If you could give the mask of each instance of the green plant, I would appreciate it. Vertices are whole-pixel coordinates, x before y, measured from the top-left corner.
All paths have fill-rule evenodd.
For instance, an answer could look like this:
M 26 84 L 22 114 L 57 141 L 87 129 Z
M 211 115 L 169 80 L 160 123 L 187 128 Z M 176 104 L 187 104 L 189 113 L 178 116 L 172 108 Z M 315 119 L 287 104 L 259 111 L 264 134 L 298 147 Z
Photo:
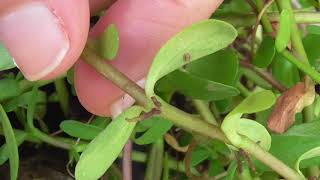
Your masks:
M 320 83 L 319 62 L 320 52 L 315 45 L 320 38 L 320 27 L 308 24 L 320 23 L 319 13 L 315 11 L 319 5 L 314 1 L 300 1 L 302 6 L 301 10 L 293 10 L 290 1 L 284 0 L 269 1 L 266 5 L 263 0 L 232 0 L 224 2 L 211 19 L 202 21 L 187 27 L 164 44 L 155 57 L 146 79 L 145 89 L 141 88 L 111 65 L 105 62 L 103 58 L 113 59 L 117 54 L 119 47 L 119 35 L 114 24 L 110 25 L 102 35 L 95 40 L 89 39 L 87 45 L 82 54 L 82 58 L 98 72 L 134 98 L 138 104 L 129 108 L 113 120 L 109 118 L 92 116 L 87 122 L 80 122 L 72 118 L 69 99 L 70 92 L 74 92 L 73 81 L 73 71 L 69 70 L 67 77 L 49 81 L 30 82 L 24 79 L 20 73 L 16 74 L 8 71 L 0 81 L 0 110 L 1 130 L 6 142 L 0 147 L 0 165 L 9 160 L 11 180 L 17 178 L 19 163 L 18 147 L 26 141 L 38 144 L 43 142 L 66 150 L 70 155 L 70 162 L 75 164 L 75 177 L 79 180 L 97 179 L 104 175 L 117 179 L 122 178 L 108 170 L 115 166 L 117 158 L 128 158 L 122 150 L 129 139 L 136 144 L 148 147 L 150 151 L 132 151 L 132 160 L 146 165 L 145 179 L 171 179 L 175 176 L 182 178 L 194 178 L 198 177 L 230 180 L 237 179 L 306 179 L 306 177 L 319 177 L 320 151 L 319 96 L 314 93 L 314 84 Z M 59 126 L 66 136 L 51 136 L 43 119 L 49 102 L 59 103 L 66 119 Z M 272 112 L 280 119 L 276 127 L 285 126 L 291 119 L 279 111 L 286 107 L 297 118 L 293 127 L 286 127 L 286 133 L 276 134 L 268 127 L 267 122 Z M 0 62 L 0 70 L 6 70 L 15 67 L 4 46 L 0 43 L 0 58 L 5 60 Z M 6 114 L 15 114 L 16 120 L 24 127 L 19 129 L 11 125 Z M 49 84 L 54 84 L 56 91 L 50 95 L 41 88 Z M 183 95 L 183 108 L 178 108 L 171 102 L 178 102 L 177 93 Z M 304 88 L 297 92 L 287 93 L 299 84 L 303 80 Z M 183 160 L 174 158 L 173 150 L 183 155 Z M 290 99 L 281 104 L 279 97 Z M 191 106 L 192 113 L 184 112 Z M 293 97 L 299 98 L 291 101 Z

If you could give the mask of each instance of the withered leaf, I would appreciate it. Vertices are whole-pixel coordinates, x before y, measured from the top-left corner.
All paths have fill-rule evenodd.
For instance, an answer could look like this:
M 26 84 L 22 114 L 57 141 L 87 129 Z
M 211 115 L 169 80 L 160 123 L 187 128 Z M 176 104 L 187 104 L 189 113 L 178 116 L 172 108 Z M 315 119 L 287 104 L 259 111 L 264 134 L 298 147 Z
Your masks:
M 271 115 L 268 120 L 268 125 L 269 129 L 277 133 L 284 133 L 295 121 L 295 114 L 302 111 L 303 108 L 312 104 L 314 100 L 315 96 L 315 93 L 313 84 L 309 82 L 307 79 L 305 83 L 301 82 L 297 84 L 293 87 L 290 89 L 286 91 L 279 97 L 278 98 L 273 111 Z

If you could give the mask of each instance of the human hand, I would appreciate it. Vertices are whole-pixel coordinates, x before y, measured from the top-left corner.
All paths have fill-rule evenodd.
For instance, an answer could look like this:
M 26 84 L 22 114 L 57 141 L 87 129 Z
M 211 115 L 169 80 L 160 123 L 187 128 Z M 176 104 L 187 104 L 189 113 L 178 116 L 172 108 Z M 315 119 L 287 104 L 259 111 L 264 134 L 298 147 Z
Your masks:
M 92 14 L 110 5 L 113 0 L 73 0 L 66 1 L 61 0 L 1 0 L 0 5 L 0 41 L 4 42 L 19 68 L 28 80 L 51 79 L 63 74 L 77 61 L 85 45 L 89 29 L 89 9 Z M 118 0 L 107 11 L 105 16 L 94 26 L 89 34 L 90 37 L 96 37 L 103 32 L 109 24 L 115 24 L 119 30 L 120 46 L 117 57 L 110 63 L 133 80 L 143 82 L 153 58 L 162 45 L 171 37 L 185 27 L 210 16 L 223 0 Z M 97 115 L 108 116 L 116 114 L 133 103 L 133 99 L 129 98 L 118 88 L 100 75 L 92 68 L 81 60 L 76 63 L 75 70 L 75 84 L 78 97 L 83 106 L 89 111 Z

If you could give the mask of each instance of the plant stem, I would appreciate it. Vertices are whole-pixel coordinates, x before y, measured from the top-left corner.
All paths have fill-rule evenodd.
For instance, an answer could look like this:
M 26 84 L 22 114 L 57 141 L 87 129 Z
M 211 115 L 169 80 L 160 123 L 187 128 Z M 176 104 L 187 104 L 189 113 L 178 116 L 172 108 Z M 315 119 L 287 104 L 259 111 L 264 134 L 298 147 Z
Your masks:
M 204 100 L 199 100 L 193 99 L 192 101 L 199 114 L 200 114 L 205 121 L 209 123 L 217 126 L 219 125 L 215 117 L 209 107 L 209 103 L 202 101 Z
M 244 149 L 245 150 L 258 159 L 266 165 L 282 176 L 286 179 L 293 180 L 302 180 L 303 178 L 294 170 L 289 167 L 281 161 L 276 158 L 262 149 L 260 146 L 246 137 L 244 136 L 242 136 L 242 143 L 240 148 Z
M 256 13 L 258 13 L 257 7 L 255 3 L 251 0 L 246 0 L 247 3 L 250 7 L 251 5 L 252 10 Z
M 310 66 L 299 60 L 288 51 L 287 50 L 283 50 L 281 54 L 289 61 L 293 64 L 300 70 L 306 74 L 312 79 L 318 83 L 320 83 L 320 73 L 315 70 L 315 69 Z
M 162 171 L 163 156 L 164 150 L 164 143 L 162 138 L 161 138 L 153 144 L 150 151 L 147 164 L 147 167 L 144 180 L 159 180 L 161 179 Z
M 249 96 L 251 92 L 240 82 L 237 83 L 237 88 L 240 92 L 243 97 L 248 97 Z
M 169 105 L 162 105 L 161 110 L 162 111 L 160 115 L 166 119 L 173 121 L 175 124 L 183 128 L 188 131 L 194 132 L 198 134 L 225 142 L 229 142 L 229 141 L 220 129 L 217 127 L 193 116 L 187 113 L 176 108 L 169 107 Z
M 33 87 L 32 94 L 32 101 L 28 104 L 27 115 L 27 124 L 30 131 L 33 135 L 42 141 L 43 141 L 54 146 L 59 147 L 63 149 L 71 149 L 72 147 L 71 145 L 61 141 L 59 141 L 52 137 L 46 134 L 34 127 L 33 121 L 34 117 L 33 118 L 35 109 L 38 89 L 38 87 L 37 85 Z
M 129 139 L 127 143 L 124 148 L 123 153 L 122 167 L 123 171 L 123 180 L 132 180 L 132 148 L 133 144 L 131 140 Z
M 137 102 L 139 104 L 144 107 L 149 107 L 151 102 L 147 97 L 144 92 L 145 91 L 134 82 L 128 78 L 122 73 L 109 64 L 107 63 L 100 57 L 94 53 L 88 48 L 85 48 L 83 52 L 82 53 L 81 57 L 99 73 L 103 75 L 103 76 L 111 81 L 120 88 L 134 98 Z
M 265 31 L 268 33 L 272 33 L 273 31 L 272 25 L 269 20 L 267 16 L 264 13 L 261 18 L 261 22 Z M 264 6 L 264 4 L 263 0 L 256 0 L 257 7 L 259 12 L 263 10 Z M 255 34 L 254 35 L 255 37 Z
M 251 176 L 249 167 L 245 164 L 243 164 L 242 172 L 239 172 L 238 175 L 238 180 L 253 180 L 252 176 Z
M 239 62 L 241 66 L 251 70 L 254 72 L 269 83 L 271 85 L 280 92 L 283 92 L 287 90 L 287 88 L 281 84 L 281 83 L 272 77 L 269 73 L 262 70 L 254 66 L 250 63 L 243 60 Z
M 302 62 L 303 62 L 308 65 L 309 65 L 309 63 L 308 58 L 303 45 L 300 34 L 299 29 L 295 21 L 293 22 L 291 29 L 291 42 L 294 49 L 298 53 L 298 57 L 301 58 Z M 291 2 L 287 0 L 277 0 L 277 3 L 280 10 L 286 9 L 290 11 L 293 11 L 291 4 Z
M 162 180 L 169 180 L 170 172 L 170 170 L 168 164 L 169 156 L 167 152 L 164 153 L 163 165 Z
M 251 26 L 255 24 L 257 16 L 253 13 L 233 13 L 235 12 L 220 13 L 216 12 L 213 18 L 225 21 L 237 27 L 246 26 Z M 309 24 L 320 23 L 320 13 L 316 12 L 298 11 L 294 11 L 294 16 L 297 24 Z M 269 12 L 265 14 L 271 22 L 274 22 L 279 21 L 279 17 L 280 17 L 278 12 Z
M 143 90 L 139 86 L 129 79 L 123 74 L 102 59 L 93 52 L 86 48 L 82 57 L 84 60 L 106 78 L 112 81 L 116 85 L 137 100 L 140 105 L 150 108 L 150 101 L 145 95 Z M 185 129 L 211 138 L 220 140 L 225 143 L 230 144 L 230 142 L 219 128 L 204 121 L 196 118 L 191 115 L 176 108 L 170 105 L 166 104 L 161 104 L 160 108 L 161 112 L 160 116 L 167 119 L 172 121 L 175 124 Z M 301 179 L 298 173 L 293 170 L 287 166 L 282 162 L 253 142 L 249 140 L 245 137 L 246 140 L 243 147 L 239 147 L 246 150 L 253 155 L 258 159 L 273 169 L 284 177 L 288 177 L 288 179 Z
M 256 84 L 258 86 L 262 87 L 264 89 L 268 90 L 272 90 L 274 87 L 268 82 L 260 76 L 257 73 L 250 69 L 246 68 L 240 68 L 241 72 L 242 72 L 243 76 L 245 76 L 248 81 L 247 83 L 249 87 L 252 87 L 252 83 Z
M 3 130 L 5 138 L 6 145 L 8 150 L 7 155 L 9 157 L 10 171 L 10 176 L 11 180 L 13 180 L 17 179 L 18 174 L 19 162 L 19 157 L 18 146 L 16 138 L 12 127 L 9 119 L 6 113 L 1 104 L 0 105 L 0 121 L 3 128 Z
M 127 93 L 136 100 L 138 104 L 148 109 L 153 106 L 153 102 L 145 95 L 144 90 L 111 65 L 105 62 L 104 60 L 89 49 L 85 48 L 83 52 L 81 57 L 99 73 L 111 81 L 121 89 Z M 200 119 L 198 119 L 189 114 L 182 111 L 174 107 L 169 105 L 163 104 L 161 107 L 161 112 L 160 116 L 172 121 L 175 124 L 187 130 L 195 132 L 205 136 L 220 140 L 224 142 L 229 142 L 225 136 L 220 129 Z
M 26 119 L 25 116 L 25 110 L 22 108 L 18 108 L 14 110 L 15 116 L 16 114 L 17 119 L 20 123 L 25 128 L 27 127 L 25 119 Z
M 70 111 L 69 102 L 69 93 L 67 87 L 66 88 L 66 83 L 64 78 L 59 78 L 55 80 L 54 83 L 57 94 L 59 100 L 60 106 L 65 116 L 67 117 Z

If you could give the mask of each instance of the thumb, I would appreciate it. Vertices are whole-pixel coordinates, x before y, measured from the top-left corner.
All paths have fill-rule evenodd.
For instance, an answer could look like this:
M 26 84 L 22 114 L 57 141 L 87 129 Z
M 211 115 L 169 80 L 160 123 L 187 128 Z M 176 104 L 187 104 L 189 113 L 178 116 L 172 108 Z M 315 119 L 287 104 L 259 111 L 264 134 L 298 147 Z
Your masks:
M 157 52 L 166 41 L 175 34 L 193 23 L 209 17 L 223 0 L 128 0 L 118 0 L 106 13 L 106 14 L 97 24 L 90 33 L 90 37 L 96 37 L 103 33 L 106 27 L 111 24 L 115 24 L 119 31 L 119 36 L 120 44 L 118 54 L 116 58 L 110 63 L 132 80 L 143 84 L 143 80 L 147 73 L 153 59 Z M 86 109 L 94 114 L 108 116 L 115 115 L 132 104 L 134 101 L 127 96 L 118 88 L 100 75 L 93 69 L 83 61 L 78 61 L 75 70 L 75 82 L 77 94 L 80 101 Z
M 88 0 L 40 0 L 0 0 L 0 42 L 3 42 L 13 57 L 15 62 L 26 78 L 30 80 L 49 79 L 56 77 L 72 66 L 79 56 L 85 44 L 87 37 L 89 26 L 89 5 Z

